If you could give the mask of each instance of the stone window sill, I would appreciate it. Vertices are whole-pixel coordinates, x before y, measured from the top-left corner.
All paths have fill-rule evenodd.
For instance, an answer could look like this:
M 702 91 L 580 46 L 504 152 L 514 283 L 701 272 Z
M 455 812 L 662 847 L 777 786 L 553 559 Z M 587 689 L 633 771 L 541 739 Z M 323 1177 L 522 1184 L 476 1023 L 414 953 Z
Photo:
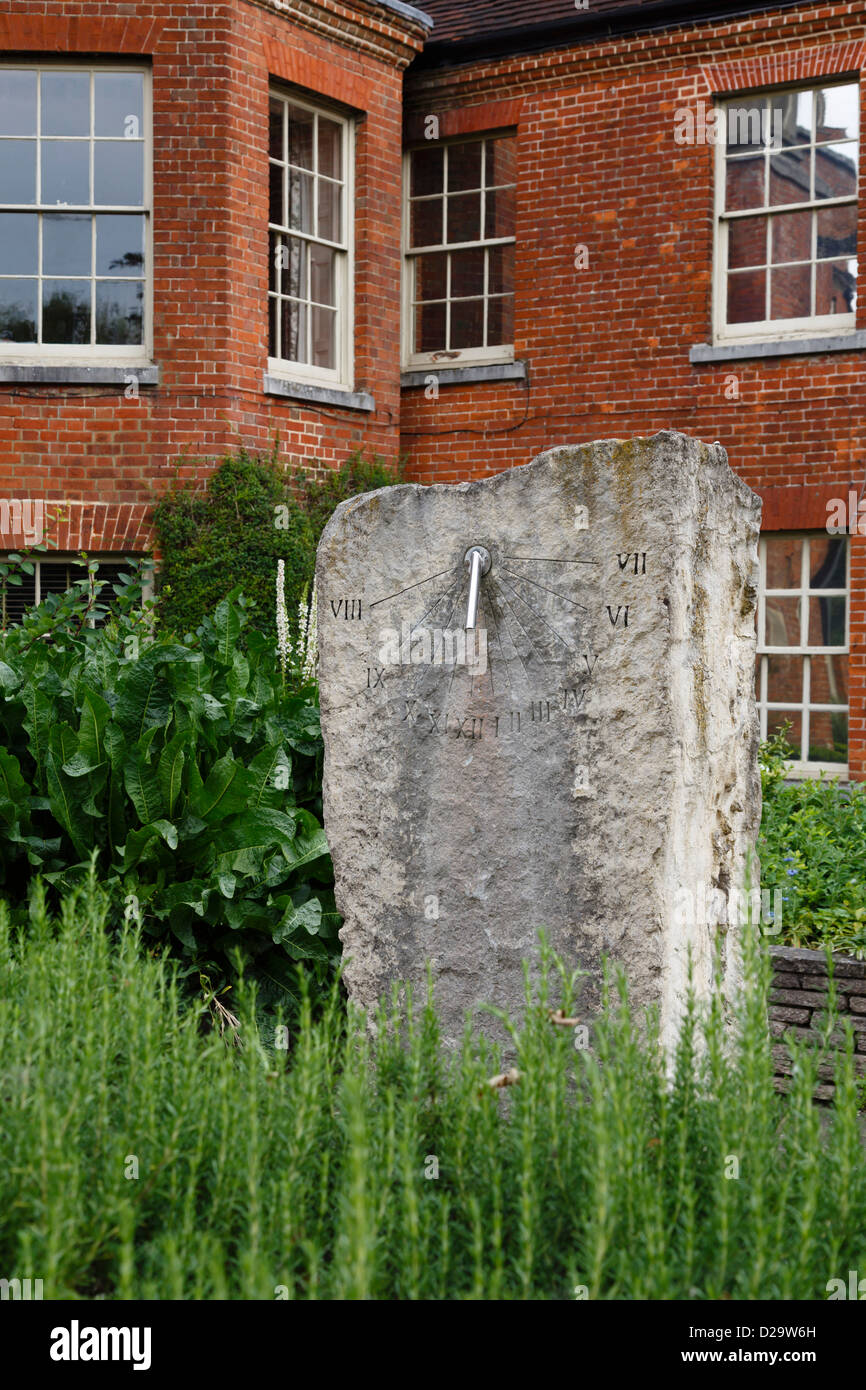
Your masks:
M 153 364 L 136 366 L 132 363 L 123 366 L 87 365 L 29 365 L 0 363 L 0 383 L 40 385 L 115 385 L 121 389 L 133 382 L 139 386 L 159 386 L 160 366 Z
M 475 366 L 438 367 L 433 365 L 422 369 L 406 371 L 401 374 L 401 387 L 406 388 L 422 387 L 427 385 L 430 377 L 434 377 L 440 386 L 467 384 L 496 381 L 526 380 L 529 374 L 526 361 L 513 361 L 501 364 L 482 364 Z
M 862 350 L 866 348 L 866 331 L 855 331 L 842 334 L 808 338 L 771 340 L 755 343 L 733 343 L 721 345 L 699 344 L 690 348 L 689 359 L 691 363 L 707 363 L 793 355 L 808 355 L 828 352 Z
M 368 392 L 351 392 L 344 389 L 333 388 L 292 381 L 278 377 L 266 372 L 263 379 L 263 389 L 266 394 L 312 403 L 370 412 L 375 410 L 375 400 Z

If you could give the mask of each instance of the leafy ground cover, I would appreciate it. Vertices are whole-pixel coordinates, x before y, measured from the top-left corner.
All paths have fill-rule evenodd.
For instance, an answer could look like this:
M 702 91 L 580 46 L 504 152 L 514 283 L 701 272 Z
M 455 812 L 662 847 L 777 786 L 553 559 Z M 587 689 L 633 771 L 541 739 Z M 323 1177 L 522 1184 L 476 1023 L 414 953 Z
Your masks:
M 295 962 L 303 959 L 321 983 L 331 977 L 339 950 L 330 858 L 321 822 L 321 739 L 315 683 L 290 668 L 284 676 L 269 637 L 251 628 L 242 596 L 230 594 L 184 643 L 152 628 L 148 606 L 140 606 L 140 585 L 131 579 L 111 617 L 100 608 L 98 568 L 94 565 L 69 594 L 51 596 L 0 637 L 0 892 L 20 911 L 36 873 L 58 895 L 84 880 L 92 862 L 118 913 L 142 922 L 145 941 L 171 940 L 187 971 L 222 987 L 234 976 L 234 956 L 255 969 L 263 1002 L 297 998 Z
M 782 929 L 778 937 L 780 943 L 809 948 L 830 948 L 866 959 L 866 784 L 842 785 L 834 779 L 822 778 L 786 783 L 785 774 L 789 752 L 783 733 L 762 746 L 763 817 L 758 847 L 762 889 L 779 895 Z

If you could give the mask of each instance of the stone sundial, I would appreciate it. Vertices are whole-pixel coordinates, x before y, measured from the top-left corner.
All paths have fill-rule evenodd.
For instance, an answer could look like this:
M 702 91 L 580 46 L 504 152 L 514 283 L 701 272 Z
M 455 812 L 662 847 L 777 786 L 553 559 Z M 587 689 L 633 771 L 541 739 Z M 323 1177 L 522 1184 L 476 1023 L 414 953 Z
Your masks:
M 340 504 L 321 539 L 317 563 L 322 723 L 325 740 L 325 825 L 333 855 L 350 994 L 368 1006 L 396 979 L 421 983 L 430 959 L 447 1038 L 458 1038 L 465 1011 L 483 1000 L 514 1010 L 521 1005 L 524 959 L 531 957 L 541 926 L 568 963 L 591 971 L 585 1007 L 593 1008 L 603 954 L 625 964 L 638 1002 L 661 1001 L 666 1017 L 674 1016 L 689 942 L 706 985 L 712 944 L 708 926 L 674 927 L 673 897 L 685 887 L 738 881 L 757 818 L 756 725 L 753 692 L 757 500 L 729 469 L 723 451 L 668 432 L 651 439 L 559 449 L 477 484 L 390 487 Z

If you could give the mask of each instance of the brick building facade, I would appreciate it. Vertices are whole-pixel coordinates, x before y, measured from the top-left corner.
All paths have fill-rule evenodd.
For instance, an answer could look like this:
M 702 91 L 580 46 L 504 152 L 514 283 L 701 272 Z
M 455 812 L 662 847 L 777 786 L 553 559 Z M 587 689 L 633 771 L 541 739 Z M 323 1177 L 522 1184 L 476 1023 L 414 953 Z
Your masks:
M 276 432 L 289 459 L 334 465 L 356 447 L 408 458 L 410 478 L 450 482 L 502 471 L 555 444 L 676 429 L 726 445 L 733 468 L 764 498 L 758 682 L 765 731 L 790 719 L 805 764 L 866 777 L 866 537 L 857 532 L 857 507 L 866 490 L 866 305 L 857 296 L 858 180 L 866 13 L 852 3 L 715 3 L 704 19 L 684 0 L 531 0 L 427 0 L 420 11 L 397 0 L 240 0 L 224 4 L 85 5 L 74 0 L 11 0 L 0 27 L 0 497 L 73 502 L 60 547 L 112 554 L 148 548 L 148 510 L 181 454 L 213 457 L 237 443 L 268 448 Z M 15 518 L 0 517 L 3 544 L 19 543 Z

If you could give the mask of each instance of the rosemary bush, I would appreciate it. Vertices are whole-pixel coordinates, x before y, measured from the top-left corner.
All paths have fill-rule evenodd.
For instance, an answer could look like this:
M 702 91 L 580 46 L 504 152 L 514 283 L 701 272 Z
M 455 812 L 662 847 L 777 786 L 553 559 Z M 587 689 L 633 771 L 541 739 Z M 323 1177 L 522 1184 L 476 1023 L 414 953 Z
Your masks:
M 519 1082 L 501 1090 L 487 1084 L 501 1062 L 490 1044 L 467 1037 L 458 1056 L 442 1057 L 434 1007 L 383 1007 L 375 1043 L 343 1010 L 337 988 L 319 1019 L 305 1002 L 288 1050 L 257 1029 L 252 989 L 241 985 L 228 1011 L 214 999 L 186 1006 L 169 962 L 144 950 L 134 926 L 106 931 L 106 900 L 92 881 L 65 899 L 59 921 L 51 920 L 37 887 L 26 927 L 14 928 L 0 903 L 0 1090 L 5 1118 L 0 1133 L 0 1263 L 7 1276 L 43 1278 L 45 1298 L 570 1299 L 585 1293 L 592 1299 L 824 1299 L 828 1280 L 866 1267 L 866 1181 L 850 1047 L 837 1063 L 837 1100 L 823 1119 L 810 1099 L 818 1058 L 799 1051 L 789 1097 L 775 1092 L 766 1019 L 767 960 L 762 948 L 747 940 L 744 993 L 733 1042 L 725 1036 L 721 1000 L 702 1010 L 689 1001 L 669 1078 L 655 1031 L 633 1016 L 622 981 L 610 978 L 604 1017 L 580 1052 L 572 1028 L 551 1022 L 551 1010 L 580 1013 L 573 980 L 543 945 L 540 981 L 520 1026 L 509 1025 Z

